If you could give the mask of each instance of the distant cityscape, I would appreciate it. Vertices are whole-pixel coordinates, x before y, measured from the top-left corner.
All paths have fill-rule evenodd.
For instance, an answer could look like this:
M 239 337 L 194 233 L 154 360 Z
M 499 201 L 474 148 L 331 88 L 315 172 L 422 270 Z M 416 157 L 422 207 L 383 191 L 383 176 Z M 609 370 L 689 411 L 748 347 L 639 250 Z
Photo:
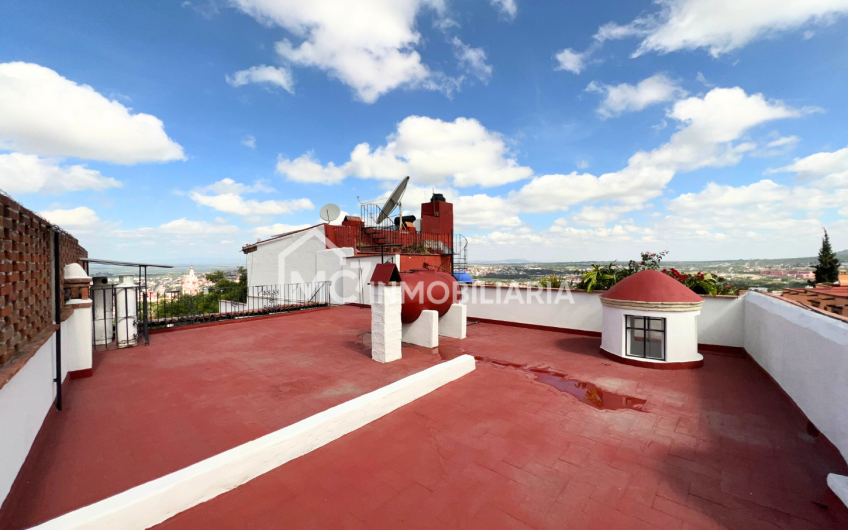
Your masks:
M 665 266 L 676 268 L 683 273 L 701 272 L 723 277 L 735 287 L 763 291 L 779 292 L 784 289 L 805 287 L 814 278 L 813 269 L 815 258 L 788 258 L 781 260 L 741 260 L 721 262 L 665 262 Z M 554 275 L 565 281 L 570 288 L 574 288 L 582 279 L 584 273 L 591 269 L 592 263 L 586 262 L 539 263 L 514 260 L 505 260 L 504 262 L 470 263 L 467 270 L 475 283 L 527 286 L 536 286 L 542 278 Z M 207 273 L 220 270 L 228 280 L 237 281 L 239 276 L 237 267 L 232 265 L 203 265 L 196 269 L 192 266 L 169 269 L 149 269 L 148 274 L 148 298 L 151 302 L 168 299 L 177 295 L 195 295 L 207 292 L 212 284 L 206 278 Z M 101 270 L 92 270 L 92 276 L 106 276 L 115 281 L 121 274 L 132 274 L 137 278 L 137 269 L 106 268 Z M 844 261 L 848 256 L 848 250 L 837 253 Z

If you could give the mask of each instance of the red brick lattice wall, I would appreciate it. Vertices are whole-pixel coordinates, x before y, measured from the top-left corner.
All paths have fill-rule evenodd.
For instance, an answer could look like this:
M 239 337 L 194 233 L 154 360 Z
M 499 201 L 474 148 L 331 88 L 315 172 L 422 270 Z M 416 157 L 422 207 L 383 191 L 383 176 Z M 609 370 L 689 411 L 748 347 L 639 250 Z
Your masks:
M 2 212 L 2 238 L 0 242 L 0 365 L 6 363 L 25 348 L 28 343 L 53 322 L 51 271 L 53 266 L 51 250 L 53 234 L 48 223 L 37 215 L 6 196 L 0 194 L 0 208 Z M 87 252 L 74 237 L 65 234 L 60 234 L 60 259 L 62 266 L 88 256 Z

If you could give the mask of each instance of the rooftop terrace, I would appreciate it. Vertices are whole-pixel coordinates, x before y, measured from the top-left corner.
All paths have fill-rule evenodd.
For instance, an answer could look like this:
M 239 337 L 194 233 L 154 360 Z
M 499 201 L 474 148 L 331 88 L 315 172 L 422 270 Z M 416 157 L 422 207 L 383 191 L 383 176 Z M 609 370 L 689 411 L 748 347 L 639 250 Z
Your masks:
M 231 491 L 169 519 L 158 528 L 493 528 L 848 529 L 848 510 L 826 486 L 827 473 L 848 473 L 844 459 L 825 439 L 809 428 L 805 417 L 751 359 L 710 354 L 703 369 L 673 372 L 643 369 L 610 362 L 599 354 L 600 338 L 482 323 L 469 326 L 467 340 L 443 339 L 438 350 L 404 345 L 402 360 L 384 365 L 369 358 L 370 311 L 347 306 L 151 335 L 150 347 L 95 353 L 95 376 L 66 384 L 65 411 L 49 414 L 0 514 L 0 529 L 23 529 L 182 468 L 463 353 L 479 358 L 476 371 L 362 428 Z

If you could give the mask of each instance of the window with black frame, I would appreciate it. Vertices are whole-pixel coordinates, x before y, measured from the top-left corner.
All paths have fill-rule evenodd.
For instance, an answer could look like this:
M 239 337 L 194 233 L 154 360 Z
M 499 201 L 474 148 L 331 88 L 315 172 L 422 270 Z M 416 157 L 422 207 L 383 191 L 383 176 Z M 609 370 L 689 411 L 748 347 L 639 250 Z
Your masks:
M 626 356 L 665 361 L 666 318 L 659 318 L 625 315 L 626 331 Z

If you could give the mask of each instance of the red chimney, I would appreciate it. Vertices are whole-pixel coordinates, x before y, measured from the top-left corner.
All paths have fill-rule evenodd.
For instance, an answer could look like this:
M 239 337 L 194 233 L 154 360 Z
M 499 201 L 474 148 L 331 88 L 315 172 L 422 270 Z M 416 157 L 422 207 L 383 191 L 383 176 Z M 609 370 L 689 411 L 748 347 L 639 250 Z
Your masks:
M 453 229 L 453 205 L 447 202 L 442 194 L 435 192 L 431 198 L 430 202 L 421 204 L 421 233 L 443 234 L 450 235 Z

